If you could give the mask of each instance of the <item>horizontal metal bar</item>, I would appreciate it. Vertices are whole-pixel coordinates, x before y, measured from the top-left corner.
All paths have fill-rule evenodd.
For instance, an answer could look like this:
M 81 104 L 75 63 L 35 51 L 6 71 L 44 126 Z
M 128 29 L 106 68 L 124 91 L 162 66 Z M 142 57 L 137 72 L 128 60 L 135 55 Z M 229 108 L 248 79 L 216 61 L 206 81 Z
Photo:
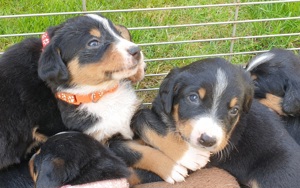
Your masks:
M 280 21 L 293 20 L 300 19 L 300 16 L 296 17 L 292 17 L 276 18 L 261 19 L 249 20 L 228 21 L 224 22 L 209 22 L 205 23 L 189 24 L 174 25 L 164 26 L 153 26 L 143 27 L 127 28 L 130 30 L 137 30 L 156 29 L 166 29 L 171 28 L 190 27 L 200 26 L 217 25 L 235 24 L 248 23 L 260 22 L 273 21 Z M 10 37 L 29 36 L 40 35 L 44 32 L 39 32 L 35 33 L 28 33 L 14 34 L 10 34 L 0 35 L 0 38 Z
M 148 88 L 144 89 L 138 89 L 134 91 L 140 92 L 151 91 L 156 91 L 160 89 L 158 88 Z
M 300 16 L 296 16 L 298 17 L 292 17 L 274 18 L 261 19 L 247 20 L 239 20 L 233 21 L 215 22 L 208 22 L 204 23 L 188 24 L 173 25 L 159 26 L 148 26 L 144 27 L 128 28 L 130 30 L 140 30 L 159 29 L 167 29 L 171 28 L 190 27 L 201 26 L 220 25 L 234 24 L 249 23 L 261 22 L 272 21 L 280 21 L 291 20 L 300 19 Z
M 147 74 L 144 76 L 148 77 L 159 76 L 165 76 L 169 73 L 160 73 L 158 74 Z
M 238 6 L 256 5 L 269 4 L 281 3 L 294 2 L 300 2 L 300 0 L 276 0 L 278 1 L 273 1 L 253 2 L 234 3 L 214 4 L 204 5 L 190 6 L 186 6 L 168 7 L 148 8 L 128 9 L 107 10 L 91 11 L 86 11 L 66 12 L 46 13 L 29 14 L 9 15 L 0 16 L 0 19 L 9 18 L 32 17 L 35 16 L 52 16 L 65 15 L 78 14 L 99 13 L 105 13 L 126 12 L 134 12 L 151 11 L 172 10 L 186 9 L 197 8 L 204 8 L 217 7 Z
M 193 40 L 177 41 L 163 42 L 145 43 L 137 44 L 140 46 L 145 46 L 160 45 L 177 44 L 189 43 L 206 42 L 221 41 L 228 40 L 232 40 L 249 39 L 260 38 L 277 37 L 294 36 L 300 36 L 300 33 L 287 33 L 285 34 L 279 34 L 263 35 L 249 36 L 233 37 L 221 38 L 205 39 Z
M 195 56 L 185 56 L 169 58 L 162 58 L 150 59 L 146 59 L 145 62 L 161 61 L 176 60 L 188 59 L 197 58 L 214 57 L 226 56 L 235 55 L 241 55 L 252 54 L 264 52 L 269 51 L 267 50 L 263 50 L 261 51 L 256 51 L 240 52 L 229 53 L 217 54 L 210 54 Z M 287 48 L 287 50 L 300 50 L 300 48 Z

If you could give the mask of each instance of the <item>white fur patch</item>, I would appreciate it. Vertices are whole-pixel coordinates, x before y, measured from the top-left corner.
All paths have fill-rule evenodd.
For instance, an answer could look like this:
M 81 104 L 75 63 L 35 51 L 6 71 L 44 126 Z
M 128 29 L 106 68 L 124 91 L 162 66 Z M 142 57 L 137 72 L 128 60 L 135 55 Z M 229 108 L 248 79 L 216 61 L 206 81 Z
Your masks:
M 254 69 L 256 67 L 272 59 L 275 55 L 275 54 L 268 52 L 267 53 L 263 53 L 262 55 L 257 56 L 248 63 L 248 68 L 247 66 L 246 71 L 250 71 Z
M 225 134 L 219 121 L 215 118 L 209 115 L 207 116 L 201 116 L 196 119 L 192 122 L 193 129 L 191 133 L 190 140 L 191 138 L 190 143 L 192 143 L 195 147 L 199 147 L 198 137 L 199 139 L 203 133 L 207 134 L 207 135 L 212 137 L 216 137 L 216 144 L 211 147 L 206 147 L 206 149 L 210 151 L 214 151 L 222 142 L 223 139 L 224 141 Z
M 138 106 L 139 102 L 134 90 L 131 87 L 130 83 L 121 83 L 118 89 L 114 92 L 104 96 L 96 103 L 92 103 L 82 104 L 80 108 L 86 110 L 92 114 L 101 118 L 99 122 L 98 122 L 89 129 L 84 132 L 87 134 L 92 134 L 96 132 L 101 133 L 98 134 L 96 139 L 100 141 L 104 139 L 108 138 L 115 134 L 120 133 L 124 138 L 128 139 L 132 139 L 133 135 L 130 125 L 131 118 L 134 114 Z
M 105 95 L 96 103 L 89 103 L 81 104 L 78 108 L 79 111 L 83 109 L 94 116 L 99 117 L 100 120 L 89 129 L 85 131 L 86 134 L 93 135 L 94 138 L 97 134 L 96 140 L 102 141 L 110 137 L 115 134 L 120 133 L 124 138 L 128 139 L 132 139 L 133 133 L 130 127 L 130 123 L 131 119 L 134 114 L 140 103 L 140 100 L 138 99 L 134 90 L 131 86 L 130 82 L 121 82 L 117 90 L 111 93 Z M 61 90 L 61 91 L 76 94 L 87 94 L 96 91 L 100 89 L 107 89 L 109 85 L 102 85 L 100 86 L 90 86 L 76 87 L 72 89 Z
M 217 79 L 216 84 L 214 89 L 213 98 L 213 103 L 211 111 L 212 111 L 212 115 L 215 117 L 218 109 L 219 103 L 223 93 L 226 89 L 228 84 L 228 81 L 226 75 L 224 71 L 218 68 L 216 77 Z

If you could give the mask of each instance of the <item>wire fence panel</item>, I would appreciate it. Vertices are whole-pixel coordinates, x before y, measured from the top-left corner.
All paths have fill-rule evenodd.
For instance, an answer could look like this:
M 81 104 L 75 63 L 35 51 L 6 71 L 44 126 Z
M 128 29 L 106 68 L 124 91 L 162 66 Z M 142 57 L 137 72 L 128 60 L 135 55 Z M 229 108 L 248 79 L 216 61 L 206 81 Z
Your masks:
M 296 52 L 300 50 L 300 0 L 252 1 L 229 0 L 224 4 L 221 0 L 216 3 L 181 6 L 174 6 L 143 8 L 117 9 L 103 10 L 89 10 L 88 6 L 91 1 L 82 0 L 82 10 L 76 11 L 27 14 L 0 14 L 0 19 L 1 27 L 12 27 L 9 33 L 0 29 L 0 55 L 9 46 L 27 37 L 39 37 L 47 27 L 58 24 L 57 21 L 79 15 L 90 13 L 99 13 L 109 18 L 114 22 L 127 26 L 133 36 L 133 40 L 140 45 L 144 52 L 148 67 L 146 76 L 144 80 L 136 85 L 136 89 L 139 94 L 144 100 L 146 104 L 150 104 L 159 87 L 162 80 L 171 68 L 178 66 L 183 66 L 201 58 L 216 57 L 222 57 L 228 59 L 233 63 L 242 64 L 246 63 L 253 55 L 266 51 L 274 47 L 285 48 Z M 22 27 L 22 22 L 32 22 L 31 27 L 25 27 L 20 30 L 14 28 Z M 34 27 L 35 23 L 44 24 L 44 28 L 38 30 Z

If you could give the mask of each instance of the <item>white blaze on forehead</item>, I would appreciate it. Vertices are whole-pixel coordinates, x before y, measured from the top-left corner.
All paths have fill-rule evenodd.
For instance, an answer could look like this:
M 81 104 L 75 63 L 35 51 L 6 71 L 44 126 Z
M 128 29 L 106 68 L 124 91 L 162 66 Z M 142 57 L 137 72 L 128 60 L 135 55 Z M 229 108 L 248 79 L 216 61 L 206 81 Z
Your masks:
M 93 14 L 87 14 L 86 16 L 90 17 L 100 22 L 100 24 L 101 22 L 103 26 L 110 34 L 119 39 L 123 39 L 111 28 L 111 25 L 110 25 L 108 20 L 107 19 L 97 15 Z
M 115 32 L 115 31 L 111 26 L 109 23 L 109 21 L 107 19 L 97 15 L 93 14 L 87 14 L 87 16 L 92 18 L 100 22 L 106 30 L 120 42 L 124 43 L 126 45 L 130 46 L 137 45 L 121 37 L 120 36 L 119 34 Z
M 252 70 L 256 67 L 272 59 L 275 55 L 275 54 L 268 52 L 266 53 L 265 53 L 256 57 L 252 60 L 251 61 L 248 65 L 248 68 L 247 66 L 246 71 L 250 71 Z
M 228 83 L 228 80 L 224 71 L 218 68 L 216 78 L 217 78 L 216 83 L 214 90 L 213 97 L 213 103 L 211 111 L 213 116 L 216 116 L 216 113 L 220 102 L 221 96 L 222 98 L 223 93 L 227 87 Z

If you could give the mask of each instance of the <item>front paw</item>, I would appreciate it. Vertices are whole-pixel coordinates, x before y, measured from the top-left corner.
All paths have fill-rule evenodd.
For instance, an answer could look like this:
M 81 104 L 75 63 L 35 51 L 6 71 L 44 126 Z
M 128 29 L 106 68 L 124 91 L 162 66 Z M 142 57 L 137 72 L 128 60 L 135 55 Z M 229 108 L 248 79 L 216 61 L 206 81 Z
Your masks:
M 163 178 L 166 182 L 173 184 L 177 182 L 181 182 L 185 181 L 185 177 L 189 176 L 188 175 L 188 172 L 186 168 L 180 165 L 176 164 L 173 168 L 170 174 L 167 176 Z
M 191 146 L 189 146 L 187 150 L 180 159 L 176 161 L 179 164 L 193 171 L 204 167 L 209 161 L 210 156 L 210 152 L 203 149 L 195 148 Z

